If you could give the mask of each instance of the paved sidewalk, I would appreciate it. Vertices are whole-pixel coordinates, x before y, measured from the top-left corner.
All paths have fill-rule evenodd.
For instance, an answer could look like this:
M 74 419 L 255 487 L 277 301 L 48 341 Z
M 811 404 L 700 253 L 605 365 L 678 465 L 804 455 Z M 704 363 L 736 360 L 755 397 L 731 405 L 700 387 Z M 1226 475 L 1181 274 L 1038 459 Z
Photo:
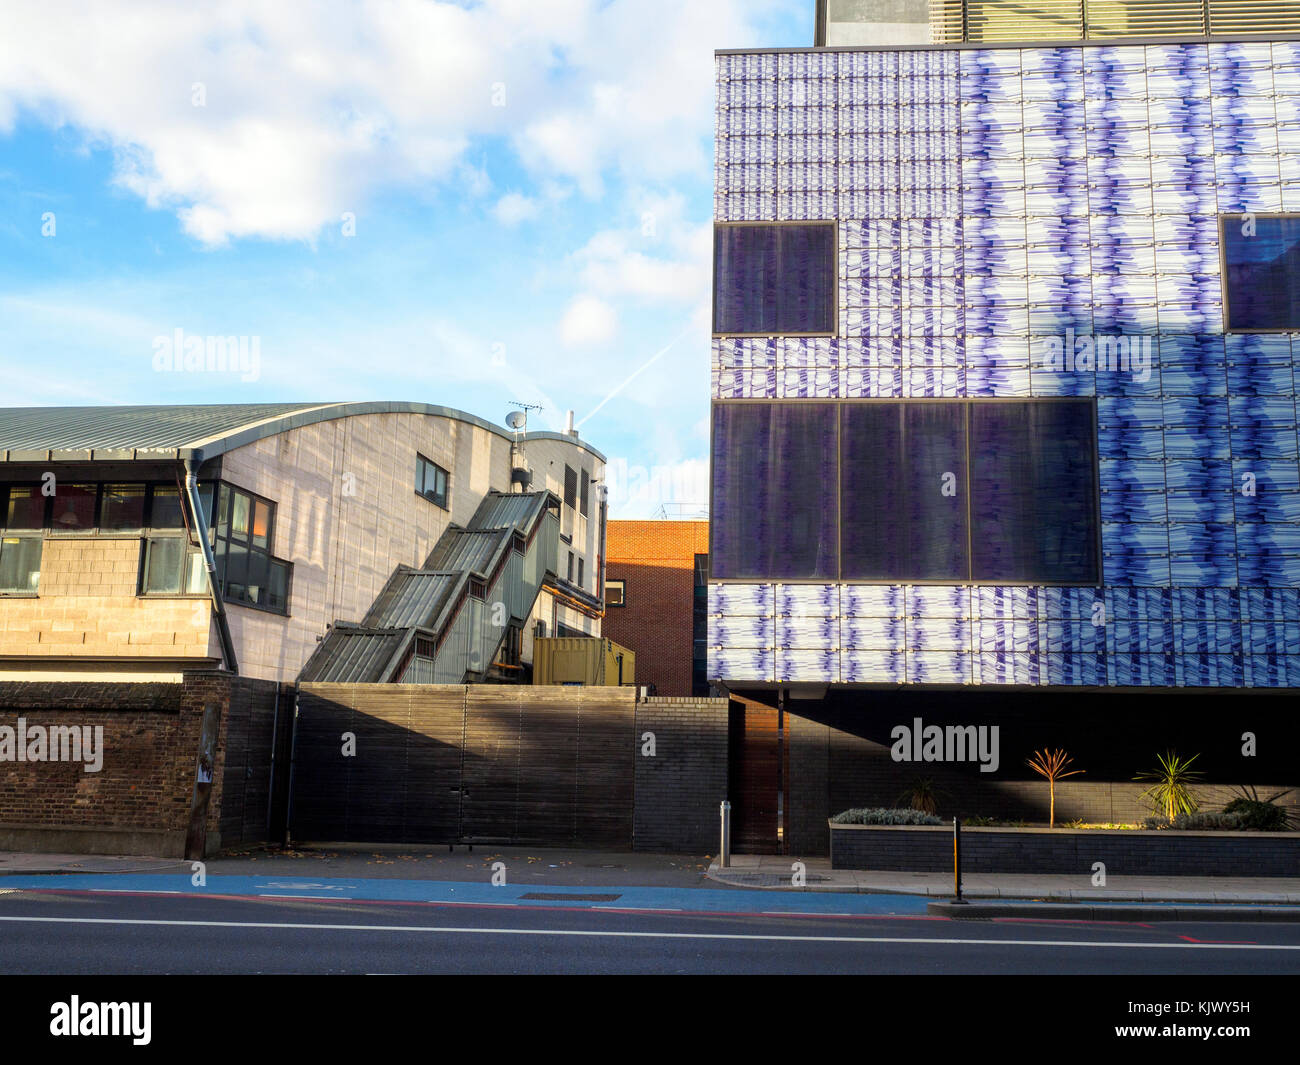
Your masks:
M 1106 902 L 1246 903 L 1300 905 L 1300 878 L 1218 878 L 1110 876 L 1105 888 L 1093 886 L 1089 876 L 1009 874 L 965 874 L 961 883 L 966 898 Z M 730 868 L 722 870 L 714 860 L 706 875 L 721 884 L 752 889 L 924 895 L 937 898 L 950 898 L 954 891 L 952 874 L 881 871 L 832 870 L 828 858 L 769 855 L 733 855 Z M 794 861 L 802 861 L 805 867 L 805 885 L 798 889 L 792 884 Z
M 127 856 L 14 852 L 0 851 L 0 877 L 9 875 L 18 876 L 52 874 L 172 873 L 190 871 L 190 863 L 178 860 L 138 856 Z

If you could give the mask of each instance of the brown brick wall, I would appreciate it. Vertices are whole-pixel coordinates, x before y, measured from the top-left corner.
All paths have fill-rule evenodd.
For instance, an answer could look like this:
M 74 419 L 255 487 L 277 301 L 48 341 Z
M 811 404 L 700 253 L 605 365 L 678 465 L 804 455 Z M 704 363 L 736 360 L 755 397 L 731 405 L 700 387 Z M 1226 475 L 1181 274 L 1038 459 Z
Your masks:
M 0 848 L 124 853 L 151 853 L 173 857 L 182 856 L 193 791 L 200 731 L 205 705 L 215 701 L 222 713 L 207 820 L 210 850 L 219 844 L 228 719 L 231 702 L 265 701 L 276 685 L 214 671 L 185 673 L 183 683 L 59 682 L 0 682 L 0 725 L 16 728 L 20 716 L 28 726 L 103 726 L 102 769 L 87 773 L 82 763 L 0 761 Z M 241 752 L 241 761 L 270 761 L 270 748 L 260 752 Z
M 608 522 L 606 578 L 625 581 L 626 606 L 607 608 L 601 634 L 635 651 L 637 684 L 654 684 L 658 696 L 689 697 L 692 693 L 692 621 L 695 554 L 708 552 L 708 523 L 703 521 L 612 521 Z

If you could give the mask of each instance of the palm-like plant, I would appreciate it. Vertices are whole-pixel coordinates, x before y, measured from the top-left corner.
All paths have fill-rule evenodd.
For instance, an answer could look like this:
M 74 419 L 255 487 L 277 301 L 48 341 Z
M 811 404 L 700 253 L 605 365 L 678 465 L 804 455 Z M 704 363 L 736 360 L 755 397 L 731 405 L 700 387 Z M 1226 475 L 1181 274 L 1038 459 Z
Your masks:
M 1081 769 L 1066 771 L 1066 767 L 1073 761 L 1064 749 L 1044 750 L 1034 752 L 1034 757 L 1026 760 L 1026 764 L 1040 775 L 1046 778 L 1049 784 L 1049 826 L 1054 828 L 1055 787 L 1057 780 L 1084 773 Z
M 1171 750 L 1164 755 L 1157 755 L 1158 768 L 1140 773 L 1134 777 L 1134 781 L 1153 781 L 1152 786 L 1142 793 L 1156 813 L 1163 816 L 1171 823 L 1179 813 L 1194 813 L 1199 809 L 1200 801 L 1190 786 L 1202 779 L 1202 773 L 1189 769 L 1200 754 L 1183 759 Z
M 906 804 L 906 808 L 917 810 L 932 814 L 936 813 L 939 796 L 946 794 L 936 787 L 930 778 L 918 778 L 895 800 L 897 804 Z

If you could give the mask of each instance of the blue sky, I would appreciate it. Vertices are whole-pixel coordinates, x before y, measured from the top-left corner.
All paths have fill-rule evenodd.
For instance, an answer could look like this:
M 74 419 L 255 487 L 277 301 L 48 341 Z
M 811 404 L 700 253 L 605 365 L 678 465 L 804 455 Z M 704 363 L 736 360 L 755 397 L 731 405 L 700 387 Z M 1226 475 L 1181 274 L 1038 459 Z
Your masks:
M 557 429 L 572 408 L 585 437 L 611 457 L 614 516 L 655 516 L 661 504 L 706 502 L 710 227 L 712 211 L 713 48 L 811 44 L 813 0 L 540 0 L 228 3 L 184 5 L 147 0 L 93 5 L 9 0 L 0 52 L 0 406 L 413 399 L 454 406 L 500 422 L 514 401 L 544 406 L 530 426 Z M 254 374 L 158 371 L 155 339 L 183 334 L 256 337 L 261 362 Z

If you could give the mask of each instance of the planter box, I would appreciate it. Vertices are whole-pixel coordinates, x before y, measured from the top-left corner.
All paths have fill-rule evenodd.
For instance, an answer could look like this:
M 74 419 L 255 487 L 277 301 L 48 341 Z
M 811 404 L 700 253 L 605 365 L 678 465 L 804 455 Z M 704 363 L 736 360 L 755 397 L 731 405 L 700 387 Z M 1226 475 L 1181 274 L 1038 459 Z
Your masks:
M 1300 832 L 1188 832 L 1172 830 L 1092 830 L 1033 828 L 962 828 L 962 872 L 1091 875 L 1094 862 L 1105 863 L 1107 875 L 1300 877 Z M 832 869 L 951 872 L 953 867 L 952 826 L 885 826 L 830 824 Z

